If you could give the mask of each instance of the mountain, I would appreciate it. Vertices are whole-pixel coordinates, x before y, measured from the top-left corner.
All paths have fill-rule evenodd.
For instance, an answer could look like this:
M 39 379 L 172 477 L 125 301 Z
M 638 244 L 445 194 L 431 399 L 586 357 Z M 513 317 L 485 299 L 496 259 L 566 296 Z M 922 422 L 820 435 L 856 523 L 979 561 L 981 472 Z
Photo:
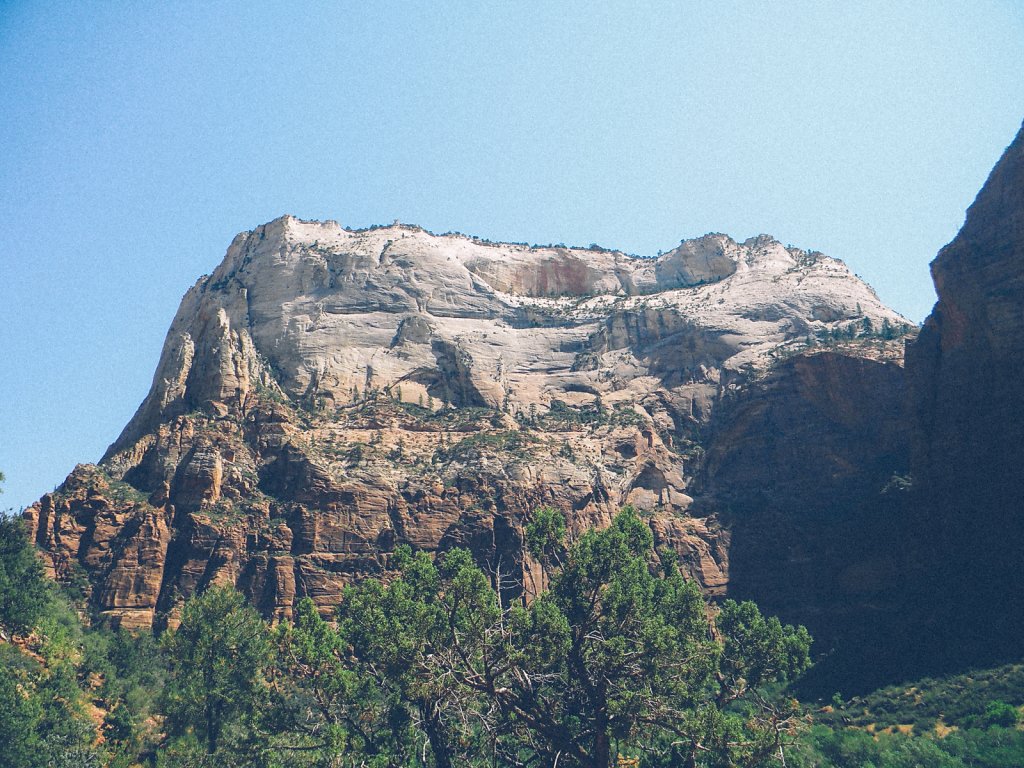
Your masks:
M 761 236 L 739 243 L 718 233 L 687 241 L 654 260 L 602 249 L 495 243 L 398 224 L 358 231 L 286 216 L 235 237 L 221 265 L 187 292 L 169 331 L 149 395 L 98 465 L 82 465 L 25 513 L 57 576 L 82 582 L 94 607 L 113 623 L 135 628 L 173 623 L 183 599 L 211 583 L 237 583 L 268 616 L 288 617 L 297 598 L 308 594 L 327 613 L 350 580 L 386 573 L 398 544 L 433 551 L 467 545 L 509 596 L 541 589 L 547 577 L 523 548 L 523 527 L 535 508 L 550 504 L 566 512 L 571 533 L 606 524 L 621 505 L 633 504 L 647 516 L 659 546 L 675 548 L 688 571 L 712 594 L 752 594 L 790 613 L 821 613 L 820 626 L 873 600 L 886 566 L 874 550 L 838 538 L 907 462 L 901 338 L 911 327 L 840 261 Z
M 972 206 L 957 237 L 938 254 L 931 267 L 939 299 L 916 341 L 907 348 L 907 363 L 913 432 L 912 473 L 918 500 L 913 535 L 921 540 L 921 580 L 940 589 L 923 597 L 937 607 L 924 633 L 951 664 L 964 648 L 973 648 L 984 659 L 1020 658 L 1024 633 L 1024 550 L 1020 544 L 1024 539 L 1024 127 L 996 165 Z
M 805 684 L 816 694 L 869 691 L 880 684 L 1021 660 L 1024 651 L 1024 547 L 1024 293 L 1024 126 L 991 172 L 956 238 L 939 252 L 931 267 L 939 300 L 916 338 L 907 342 L 904 404 L 909 455 L 908 472 L 894 479 L 887 492 L 845 516 L 851 525 L 816 531 L 814 542 L 849 542 L 851 546 L 831 550 L 826 559 L 855 561 L 864 585 L 876 582 L 880 587 L 845 616 L 834 613 L 824 621 L 838 649 L 819 664 Z M 821 615 L 820 591 L 783 590 L 768 599 L 813 624 Z M 775 566 L 757 571 L 760 576 L 781 570 Z M 766 525 L 754 526 L 762 540 Z M 761 565 L 765 556 L 747 558 Z M 808 599 L 794 603 L 794 593 Z M 734 586 L 740 578 L 733 568 Z

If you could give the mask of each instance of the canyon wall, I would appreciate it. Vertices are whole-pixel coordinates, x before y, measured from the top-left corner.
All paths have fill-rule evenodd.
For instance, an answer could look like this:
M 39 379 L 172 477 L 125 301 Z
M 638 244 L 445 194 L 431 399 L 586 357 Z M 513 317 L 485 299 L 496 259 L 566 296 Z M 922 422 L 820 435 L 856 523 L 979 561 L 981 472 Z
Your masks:
M 907 461 L 902 434 L 902 336 L 910 327 L 839 261 L 760 237 L 739 243 L 717 233 L 683 243 L 655 260 L 610 251 L 493 243 L 401 225 L 359 231 L 285 216 L 235 238 L 222 264 L 187 293 L 171 326 L 148 397 L 98 465 L 83 465 L 27 512 L 36 539 L 61 579 L 87 578 L 93 607 L 112 623 L 134 628 L 173 624 L 183 599 L 212 583 L 235 583 L 269 616 L 287 619 L 297 598 L 309 596 L 329 615 L 346 583 L 369 576 L 386 576 L 399 543 L 431 551 L 466 545 L 511 596 L 543 589 L 546 575 L 523 549 L 523 530 L 537 506 L 552 505 L 566 513 L 571 535 L 607 523 L 618 508 L 631 503 L 648 519 L 658 545 L 676 549 L 686 570 L 712 595 L 724 595 L 733 585 L 796 613 L 822 598 L 821 584 L 834 584 L 859 605 L 864 593 L 848 559 L 835 566 L 820 559 L 830 548 L 807 544 L 841 498 L 873 499 Z

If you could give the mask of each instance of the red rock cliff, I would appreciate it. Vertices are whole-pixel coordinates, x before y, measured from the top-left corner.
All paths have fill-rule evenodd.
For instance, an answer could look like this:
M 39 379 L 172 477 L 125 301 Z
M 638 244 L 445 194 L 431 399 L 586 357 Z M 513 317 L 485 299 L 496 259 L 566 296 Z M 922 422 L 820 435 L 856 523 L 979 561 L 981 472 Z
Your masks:
M 99 466 L 79 466 L 57 492 L 46 496 L 26 513 L 57 574 L 68 579 L 84 568 L 95 607 L 115 623 L 136 628 L 173 621 L 183 599 L 211 583 L 236 583 L 268 615 L 287 618 L 297 597 L 310 596 L 329 613 L 347 581 L 386 572 L 400 542 L 431 551 L 467 545 L 511 593 L 540 590 L 546 577 L 523 551 L 522 528 L 540 504 L 563 509 L 573 534 L 606 521 L 627 502 L 647 515 L 659 545 L 676 548 L 689 572 L 713 595 L 729 588 L 731 525 L 728 500 L 786 488 L 802 495 L 801 508 L 820 509 L 823 489 L 846 488 L 870 465 L 867 487 L 893 472 L 891 425 L 901 414 L 877 409 L 879 388 L 903 375 L 898 362 L 885 362 L 904 323 L 840 262 L 759 236 L 740 244 L 721 234 L 686 242 L 657 260 L 607 251 L 494 244 L 397 225 L 353 233 L 336 225 L 284 217 L 235 238 L 222 265 L 187 293 L 169 331 L 151 392 Z

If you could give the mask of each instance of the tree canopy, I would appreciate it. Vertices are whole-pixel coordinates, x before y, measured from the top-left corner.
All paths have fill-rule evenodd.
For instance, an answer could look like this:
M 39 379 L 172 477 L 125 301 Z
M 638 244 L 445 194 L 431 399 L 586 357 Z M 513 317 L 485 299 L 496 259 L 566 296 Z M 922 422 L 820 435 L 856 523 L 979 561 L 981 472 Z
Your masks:
M 508 575 L 483 569 L 468 550 L 455 548 L 434 556 L 402 546 L 394 554 L 395 571 L 388 580 L 369 579 L 345 589 L 334 616 L 322 615 L 309 597 L 298 601 L 292 619 L 271 628 L 234 588 L 217 585 L 186 601 L 173 628 L 156 645 L 140 636 L 83 626 L 46 580 L 20 522 L 0 521 L 0 623 L 33 634 L 28 653 L 0 644 L 13 663 L 0 666 L 0 749 L 13 768 L 65 765 L 128 766 L 141 762 L 161 768 L 260 766 L 267 768 L 485 768 L 653 766 L 760 766 L 780 763 L 792 741 L 798 713 L 779 690 L 807 667 L 810 639 L 806 631 L 766 617 L 751 603 L 712 604 L 680 570 L 674 553 L 655 551 L 650 526 L 631 509 L 625 509 L 603 530 L 590 530 L 569 542 L 564 516 L 552 508 L 540 508 L 524 531 L 525 543 L 547 570 L 549 587 L 539 595 L 527 594 Z
M 0 626 L 12 632 L 24 632 L 32 628 L 42 616 L 48 603 L 50 587 L 43 573 L 43 567 L 28 536 L 24 523 L 19 519 L 0 516 Z
M 205 747 L 208 754 L 215 754 L 227 728 L 256 716 L 266 700 L 267 688 L 264 673 L 270 662 L 271 650 L 267 628 L 257 612 L 245 603 L 244 597 L 232 588 L 216 586 L 186 603 L 182 612 L 180 625 L 166 636 L 165 644 L 171 669 L 170 679 L 164 692 L 163 703 L 168 731 L 173 736 L 191 734 Z
M 752 603 L 726 603 L 719 612 L 707 604 L 695 583 L 684 578 L 671 555 L 654 553 L 650 528 L 628 508 L 606 529 L 589 531 L 565 550 L 548 591 L 527 604 L 500 605 L 499 591 L 466 550 L 451 550 L 434 562 L 423 553 L 401 553 L 401 577 L 387 585 L 371 580 L 348 590 L 339 610 L 341 635 L 350 644 L 355 660 L 374 676 L 392 699 L 403 704 L 440 768 L 484 754 L 509 765 L 572 765 L 606 768 L 619 756 L 636 754 L 681 765 L 756 765 L 780 750 L 794 723 L 792 708 L 772 702 L 763 687 L 778 684 L 807 668 L 810 639 L 806 632 L 763 617 Z M 540 550 L 554 552 L 565 529 L 552 511 L 544 510 L 526 538 Z

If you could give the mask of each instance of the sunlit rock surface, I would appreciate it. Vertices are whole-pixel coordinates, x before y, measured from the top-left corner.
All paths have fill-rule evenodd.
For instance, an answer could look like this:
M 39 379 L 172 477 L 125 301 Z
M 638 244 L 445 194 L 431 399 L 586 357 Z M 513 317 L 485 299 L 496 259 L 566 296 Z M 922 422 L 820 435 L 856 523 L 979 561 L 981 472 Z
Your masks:
M 171 326 L 150 393 L 98 467 L 79 466 L 65 484 L 26 512 L 57 573 L 68 579 L 81 567 L 91 580 L 93 603 L 116 623 L 134 627 L 172 623 L 183 599 L 210 583 L 236 583 L 269 616 L 288 617 L 297 598 L 309 595 L 327 613 L 351 580 L 386 573 L 399 543 L 431 551 L 468 546 L 510 595 L 541 590 L 547 576 L 523 550 L 523 527 L 536 507 L 551 504 L 566 512 L 572 534 L 607 523 L 621 505 L 632 504 L 648 517 L 659 546 L 677 549 L 684 567 L 713 595 L 728 591 L 735 511 L 765 495 L 791 498 L 812 511 L 833 493 L 875 491 L 899 468 L 907 451 L 895 426 L 902 417 L 902 334 L 910 328 L 840 261 L 762 236 L 740 243 L 718 233 L 687 241 L 654 260 L 606 250 L 491 243 L 397 224 L 360 231 L 285 216 L 235 238 L 222 264 L 187 293 Z

